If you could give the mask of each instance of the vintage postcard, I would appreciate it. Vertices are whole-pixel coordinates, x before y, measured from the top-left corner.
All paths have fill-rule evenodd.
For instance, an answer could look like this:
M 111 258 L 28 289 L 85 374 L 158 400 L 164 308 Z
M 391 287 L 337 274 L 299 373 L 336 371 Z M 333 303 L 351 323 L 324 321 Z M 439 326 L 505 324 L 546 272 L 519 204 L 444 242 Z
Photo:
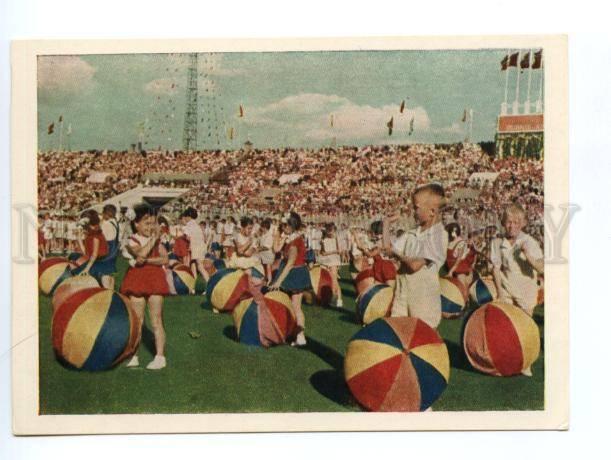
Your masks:
M 572 210 L 568 203 L 567 41 L 563 36 L 509 36 L 248 40 L 32 41 L 12 43 L 12 123 L 13 417 L 15 434 L 416 430 L 568 429 L 568 297 L 567 226 Z

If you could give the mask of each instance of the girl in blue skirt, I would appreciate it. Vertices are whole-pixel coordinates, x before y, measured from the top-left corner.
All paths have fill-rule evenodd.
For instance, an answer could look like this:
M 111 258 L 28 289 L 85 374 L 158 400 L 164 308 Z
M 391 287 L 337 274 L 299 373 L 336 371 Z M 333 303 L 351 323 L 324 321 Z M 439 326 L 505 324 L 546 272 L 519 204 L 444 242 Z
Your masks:
M 286 222 L 290 230 L 290 234 L 286 240 L 282 253 L 282 259 L 280 265 L 272 283 L 270 289 L 281 289 L 290 295 L 293 311 L 295 315 L 299 331 L 293 344 L 297 346 L 302 346 L 306 345 L 306 340 L 304 332 L 305 326 L 305 317 L 303 313 L 301 304 L 304 291 L 311 289 L 311 283 L 308 269 L 306 263 L 306 249 L 305 240 L 300 231 L 302 225 L 300 216 L 292 211 Z

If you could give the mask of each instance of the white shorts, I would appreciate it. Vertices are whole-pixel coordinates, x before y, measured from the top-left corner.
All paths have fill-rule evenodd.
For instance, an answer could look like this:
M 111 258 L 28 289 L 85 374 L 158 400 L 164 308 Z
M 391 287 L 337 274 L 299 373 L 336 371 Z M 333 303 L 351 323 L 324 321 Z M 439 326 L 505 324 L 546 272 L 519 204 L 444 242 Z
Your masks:
M 272 251 L 273 250 L 268 249 L 260 252 L 258 254 L 262 264 L 269 265 L 273 264 L 274 260 L 274 255 Z
M 529 278 L 518 274 L 507 274 L 501 273 L 501 290 L 498 294 L 499 301 L 515 305 L 522 309 L 531 316 L 537 303 L 538 292 L 539 288 L 536 279 Z
M 437 328 L 441 320 L 441 293 L 438 273 L 434 267 L 423 267 L 418 272 L 411 274 L 402 273 L 397 275 L 395 290 L 395 295 L 390 315 L 394 317 L 403 316 L 415 317 L 423 321 L 433 328 Z
M 319 255 L 317 258 L 317 262 L 318 262 L 322 265 L 329 267 L 339 267 L 341 264 L 341 260 L 339 254 L 332 254 L 330 255 Z
M 194 246 L 191 246 L 190 251 L 192 261 L 193 260 L 203 260 L 205 257 L 206 253 L 206 249 L 205 245 L 198 245 Z

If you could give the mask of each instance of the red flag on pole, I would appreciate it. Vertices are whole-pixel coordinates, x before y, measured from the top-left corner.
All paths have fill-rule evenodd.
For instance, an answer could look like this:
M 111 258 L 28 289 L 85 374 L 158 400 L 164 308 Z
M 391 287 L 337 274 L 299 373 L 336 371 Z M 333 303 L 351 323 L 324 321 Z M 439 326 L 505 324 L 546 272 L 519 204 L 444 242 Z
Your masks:
M 59 120 L 58 120 L 60 123 L 63 122 L 63 115 L 60 115 L 59 118 Z
M 244 117 L 244 110 L 242 105 L 240 105 L 239 108 L 239 116 L 240 118 Z
M 403 100 L 400 106 L 400 113 L 403 113 L 405 108 L 405 100 Z
M 508 64 L 508 67 L 517 67 L 518 63 L 518 59 L 519 53 L 518 51 L 510 56 Z
M 530 68 L 530 52 L 527 52 L 522 58 L 520 64 L 520 68 L 523 69 Z
M 49 125 L 48 126 L 48 135 L 53 134 L 54 130 L 54 124 L 53 122 Z
M 503 71 L 507 70 L 508 66 L 509 59 L 509 55 L 506 55 L 501 62 L 501 71 Z
M 389 136 L 392 135 L 394 122 L 393 119 L 393 117 L 391 117 L 391 119 L 387 122 L 388 134 Z
M 467 109 L 464 109 L 462 120 L 461 120 L 463 123 L 466 122 L 467 118 Z
M 540 51 L 534 53 L 534 59 L 532 65 L 532 69 L 537 69 L 542 67 L 542 50 L 538 50 Z

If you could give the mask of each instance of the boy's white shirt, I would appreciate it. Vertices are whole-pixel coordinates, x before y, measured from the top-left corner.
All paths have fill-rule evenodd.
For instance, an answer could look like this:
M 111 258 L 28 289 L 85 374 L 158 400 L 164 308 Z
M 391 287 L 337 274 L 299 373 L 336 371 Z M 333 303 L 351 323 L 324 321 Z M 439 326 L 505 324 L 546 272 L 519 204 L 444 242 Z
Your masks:
M 440 221 L 427 229 L 422 231 L 420 226 L 407 231 L 400 237 L 396 239 L 392 245 L 393 253 L 400 257 L 404 257 L 423 258 L 432 262 L 437 272 L 446 261 L 448 242 L 448 234 Z
M 498 298 L 502 301 L 516 304 L 527 311 L 531 311 L 536 304 L 538 290 L 537 279 L 538 274 L 526 258 L 525 253 L 520 249 L 523 245 L 525 251 L 535 259 L 538 260 L 543 258 L 543 253 L 537 241 L 529 235 L 521 232 L 513 245 L 505 238 L 498 238 L 493 241 L 491 249 L 491 260 L 494 266 L 500 270 L 501 291 Z
M 507 238 L 496 238 L 491 247 L 491 261 L 494 267 L 501 269 L 504 272 L 519 274 L 536 280 L 537 274 L 534 268 L 527 269 L 530 265 L 526 260 L 525 256 L 519 248 L 521 247 L 536 260 L 540 260 L 544 257 L 543 252 L 538 242 L 531 236 L 521 231 L 516 238 L 516 242 L 512 245 Z M 527 274 L 523 268 L 526 268 Z M 525 261 L 527 265 L 523 265 Z
M 114 225 L 118 225 L 115 219 L 113 218 L 109 220 L 102 220 L 100 227 L 104 236 L 108 242 L 114 241 L 117 235 L 117 229 Z
M 192 219 L 183 227 L 183 231 L 185 235 L 189 238 L 189 240 L 191 247 L 199 247 L 204 245 L 204 238 L 203 231 L 200 225 L 196 221 Z

